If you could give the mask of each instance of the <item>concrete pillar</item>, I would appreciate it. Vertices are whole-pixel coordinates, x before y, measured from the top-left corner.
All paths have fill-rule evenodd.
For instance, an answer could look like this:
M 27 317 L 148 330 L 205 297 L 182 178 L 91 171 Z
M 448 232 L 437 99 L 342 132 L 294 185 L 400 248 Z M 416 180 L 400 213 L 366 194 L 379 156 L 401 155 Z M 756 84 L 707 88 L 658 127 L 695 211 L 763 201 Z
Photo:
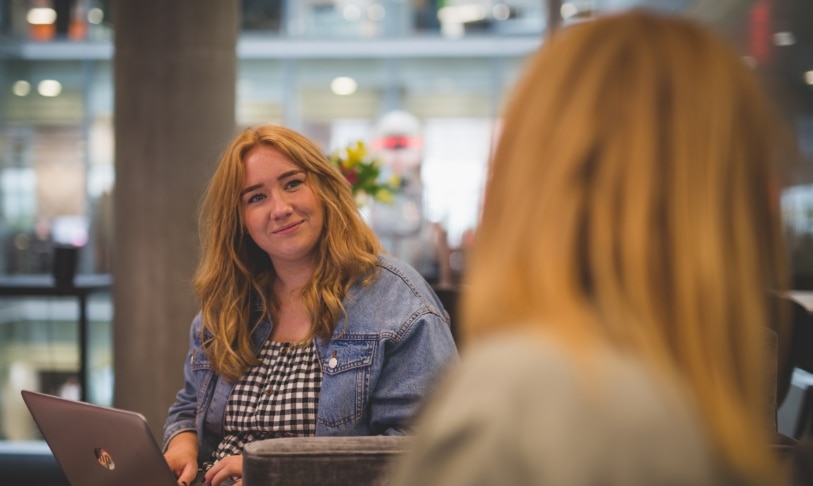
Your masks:
M 545 33 L 548 38 L 554 34 L 557 31 L 561 24 L 561 0 L 545 0 L 547 11 L 547 27 Z
M 115 406 L 143 413 L 158 436 L 175 393 L 183 384 L 182 366 L 187 349 L 189 325 L 198 308 L 190 284 L 199 253 L 196 219 L 199 200 L 220 154 L 235 130 L 236 41 L 238 30 L 238 0 L 121 0 L 114 4 L 115 46 L 114 71 L 115 101 L 115 161 L 113 274 Z

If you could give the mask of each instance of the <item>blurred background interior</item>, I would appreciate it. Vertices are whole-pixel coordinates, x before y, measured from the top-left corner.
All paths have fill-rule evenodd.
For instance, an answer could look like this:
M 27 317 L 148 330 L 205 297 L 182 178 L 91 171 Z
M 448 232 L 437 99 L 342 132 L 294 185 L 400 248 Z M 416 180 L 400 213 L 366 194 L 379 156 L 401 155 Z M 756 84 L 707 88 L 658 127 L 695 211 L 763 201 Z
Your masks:
M 405 143 L 419 151 L 423 218 L 442 230 L 449 250 L 452 286 L 464 269 L 464 249 L 476 226 L 486 163 L 499 127 L 501 106 L 529 54 L 540 45 L 553 27 L 583 20 L 600 13 L 642 6 L 699 19 L 731 39 L 746 63 L 763 76 L 796 133 L 804 159 L 781 196 L 796 290 L 813 289 L 813 182 L 808 165 L 813 155 L 813 1 L 807 0 L 295 0 L 242 0 L 237 56 L 236 125 L 279 123 L 304 132 L 330 152 L 360 139 L 377 150 Z M 0 277 L 49 274 L 55 245 L 79 246 L 79 274 L 110 274 L 111 195 L 116 177 L 114 161 L 114 0 L 0 0 Z M 113 399 L 112 298 L 104 287 L 87 299 L 88 342 L 86 390 L 77 385 L 80 356 L 77 333 L 77 299 L 70 297 L 15 297 L 0 294 L 0 440 L 25 441 L 39 438 L 18 395 L 22 387 L 109 405 Z M 395 113 L 402 124 L 401 139 L 385 132 Z

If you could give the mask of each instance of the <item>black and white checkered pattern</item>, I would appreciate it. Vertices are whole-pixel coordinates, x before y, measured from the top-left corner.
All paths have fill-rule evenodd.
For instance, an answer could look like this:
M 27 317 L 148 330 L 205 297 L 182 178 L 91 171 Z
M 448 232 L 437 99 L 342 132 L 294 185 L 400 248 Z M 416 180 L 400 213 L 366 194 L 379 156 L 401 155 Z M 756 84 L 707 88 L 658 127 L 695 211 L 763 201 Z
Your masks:
M 214 453 L 214 461 L 226 456 L 242 453 L 244 445 L 252 441 L 276 437 L 309 436 L 315 435 L 316 416 L 322 373 L 314 343 L 304 346 L 294 346 L 289 343 L 267 341 L 260 353 L 260 364 L 247 370 L 233 390 L 226 407 L 225 426 L 225 436 Z

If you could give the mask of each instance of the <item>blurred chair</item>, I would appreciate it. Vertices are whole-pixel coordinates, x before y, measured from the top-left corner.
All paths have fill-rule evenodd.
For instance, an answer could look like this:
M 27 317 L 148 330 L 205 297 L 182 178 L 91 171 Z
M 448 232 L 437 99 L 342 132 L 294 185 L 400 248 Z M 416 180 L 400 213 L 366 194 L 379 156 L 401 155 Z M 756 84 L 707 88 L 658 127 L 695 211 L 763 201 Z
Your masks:
M 773 324 L 773 330 L 778 334 L 777 349 L 778 368 L 777 373 L 777 406 L 781 406 L 786 398 L 791 385 L 793 370 L 797 367 L 813 373 L 813 318 L 807 308 L 792 297 L 772 294 L 773 313 L 777 316 L 784 316 L 785 320 L 783 325 L 776 316 Z
M 383 486 L 389 483 L 391 467 L 395 459 L 406 451 L 411 441 L 410 436 L 354 436 L 350 437 L 299 437 L 262 440 L 247 444 L 243 453 L 243 485 L 248 486 L 274 486 L 278 485 L 295 486 Z
M 813 386 L 808 386 L 804 391 L 801 402 L 794 434 L 795 438 L 800 439 L 807 438 L 813 440 Z
M 808 373 L 813 372 L 813 318 L 809 309 L 791 296 L 778 296 L 773 300 L 776 304 L 785 306 L 782 310 L 787 319 L 785 327 L 778 324 L 774 327 L 778 334 L 778 353 L 776 399 L 777 408 L 781 407 L 787 401 L 794 379 L 795 370 L 801 370 Z M 797 383 L 796 388 L 801 388 L 793 391 L 793 402 L 798 402 L 798 409 L 796 403 L 788 403 L 797 409 L 794 419 L 795 424 L 792 438 L 798 440 L 808 437 L 813 437 L 813 387 L 806 384 L 800 387 Z

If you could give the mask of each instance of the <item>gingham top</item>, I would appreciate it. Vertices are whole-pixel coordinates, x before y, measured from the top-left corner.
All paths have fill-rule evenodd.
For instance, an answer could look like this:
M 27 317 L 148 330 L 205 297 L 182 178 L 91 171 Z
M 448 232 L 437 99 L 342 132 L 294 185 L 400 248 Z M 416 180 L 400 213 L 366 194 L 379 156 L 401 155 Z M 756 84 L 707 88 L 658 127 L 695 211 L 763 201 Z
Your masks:
M 214 461 L 229 455 L 240 454 L 247 443 L 257 440 L 277 437 L 310 436 L 315 434 L 316 416 L 322 373 L 314 343 L 303 346 L 295 346 L 290 343 L 275 342 L 268 340 L 259 354 L 260 363 L 246 371 L 234 388 L 227 403 L 225 418 L 225 436 L 214 453 Z

